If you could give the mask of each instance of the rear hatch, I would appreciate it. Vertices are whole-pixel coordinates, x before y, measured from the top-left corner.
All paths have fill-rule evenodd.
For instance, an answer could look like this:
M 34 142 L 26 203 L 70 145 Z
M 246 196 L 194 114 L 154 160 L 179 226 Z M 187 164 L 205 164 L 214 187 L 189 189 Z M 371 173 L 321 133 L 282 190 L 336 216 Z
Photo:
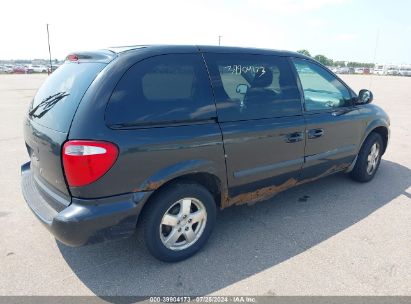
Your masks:
M 24 137 L 29 155 L 31 159 L 31 170 L 38 189 L 45 194 L 65 205 L 70 204 L 70 194 L 66 182 L 61 157 L 62 146 L 67 139 L 71 123 L 82 98 L 90 85 L 111 59 L 108 54 L 102 53 L 96 60 L 89 54 L 83 56 L 79 55 L 69 55 L 66 62 L 48 77 L 36 94 L 29 108 L 24 125 Z

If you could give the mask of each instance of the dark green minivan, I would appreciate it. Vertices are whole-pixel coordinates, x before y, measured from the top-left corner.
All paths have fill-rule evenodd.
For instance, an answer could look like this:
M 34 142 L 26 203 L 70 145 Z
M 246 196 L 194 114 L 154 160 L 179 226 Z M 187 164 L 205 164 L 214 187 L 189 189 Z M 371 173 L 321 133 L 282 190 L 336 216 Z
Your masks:
M 166 261 L 178 261 L 193 255 L 206 243 L 215 223 L 217 210 L 233 205 L 265 200 L 286 189 L 344 170 L 359 182 L 369 182 L 376 173 L 389 139 L 389 118 L 382 109 L 370 103 L 373 98 L 371 91 L 361 90 L 358 95 L 331 71 L 312 59 L 292 52 L 243 48 L 204 46 L 133 46 L 70 54 L 63 65 L 48 77 L 33 99 L 24 122 L 24 137 L 31 161 L 22 166 L 22 190 L 29 207 L 58 240 L 68 245 L 77 246 L 131 236 L 138 228 L 143 230 L 148 249 L 157 258 Z

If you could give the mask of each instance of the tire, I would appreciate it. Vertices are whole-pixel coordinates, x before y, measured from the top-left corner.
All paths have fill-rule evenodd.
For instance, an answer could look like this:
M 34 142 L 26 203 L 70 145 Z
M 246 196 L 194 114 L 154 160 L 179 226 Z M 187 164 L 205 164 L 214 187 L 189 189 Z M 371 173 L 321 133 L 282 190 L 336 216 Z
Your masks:
M 359 182 L 368 182 L 372 180 L 376 173 L 379 167 L 381 159 L 383 148 L 384 147 L 382 137 L 377 133 L 372 132 L 367 138 L 363 144 L 359 153 L 357 157 L 357 160 L 353 170 L 350 173 L 351 178 Z M 373 150 L 375 147 L 378 151 Z M 371 161 L 373 165 L 369 165 Z
M 211 234 L 215 224 L 216 216 L 216 203 L 211 193 L 204 187 L 198 184 L 192 183 L 177 183 L 169 186 L 154 196 L 149 202 L 147 208 L 143 214 L 143 230 L 145 243 L 150 253 L 157 259 L 167 262 L 177 262 L 191 257 L 203 247 Z

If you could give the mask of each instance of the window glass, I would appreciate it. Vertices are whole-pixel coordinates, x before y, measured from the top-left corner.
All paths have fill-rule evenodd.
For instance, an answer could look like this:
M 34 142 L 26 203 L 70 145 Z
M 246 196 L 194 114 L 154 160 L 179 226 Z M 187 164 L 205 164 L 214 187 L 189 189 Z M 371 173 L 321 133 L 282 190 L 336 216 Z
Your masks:
M 107 65 L 100 63 L 71 63 L 67 62 L 50 75 L 38 91 L 35 96 L 29 110 L 29 117 L 38 123 L 46 127 L 63 132 L 68 132 L 72 120 L 76 110 L 83 96 L 88 88 L 95 78 L 102 70 Z
M 197 54 L 171 54 L 152 57 L 135 64 L 124 75 L 116 87 L 109 102 L 106 113 L 106 120 L 109 125 L 123 124 L 129 124 L 133 125 L 182 122 L 207 119 L 217 116 L 208 77 L 201 55 Z
M 347 88 L 332 74 L 320 66 L 307 60 L 295 59 L 293 61 L 301 82 L 303 88 L 305 101 L 305 107 L 307 111 L 323 110 L 344 107 L 351 105 L 351 97 Z
M 238 120 L 263 118 L 298 115 L 301 114 L 301 100 L 295 80 L 288 63 L 284 57 L 243 54 L 205 54 L 206 61 L 210 72 L 220 120 Z
M 190 65 L 184 65 L 160 63 L 147 72 L 142 78 L 142 84 L 143 94 L 146 99 L 152 101 L 162 101 L 185 100 L 190 100 L 192 96 L 192 90 L 195 78 L 194 66 Z M 162 90 L 158 88 L 163 87 Z M 165 87 L 164 84 L 168 84 Z

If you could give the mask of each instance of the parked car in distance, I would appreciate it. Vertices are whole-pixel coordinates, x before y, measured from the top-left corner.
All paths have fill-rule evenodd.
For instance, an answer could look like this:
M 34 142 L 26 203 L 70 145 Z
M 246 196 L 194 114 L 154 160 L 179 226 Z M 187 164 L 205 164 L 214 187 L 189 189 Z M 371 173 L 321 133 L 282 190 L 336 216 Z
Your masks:
M 388 144 L 390 120 L 382 109 L 372 104 L 373 94 L 365 88 L 357 94 L 331 71 L 311 58 L 294 52 L 227 47 L 200 46 L 136 46 L 70 54 L 63 65 L 47 78 L 33 99 L 24 122 L 24 137 L 30 161 L 22 165 L 22 191 L 28 206 L 57 239 L 68 245 L 77 246 L 130 236 L 138 229 L 142 230 L 148 250 L 159 260 L 174 262 L 190 257 L 204 246 L 215 225 L 217 209 L 269 199 L 281 191 L 339 172 L 347 172 L 357 182 L 370 182 L 375 175 Z
M 26 73 L 29 74 L 34 73 L 34 70 L 32 66 L 30 65 L 25 65 L 24 68 L 26 69 Z
M 387 67 L 385 65 L 381 64 L 376 64 L 373 70 L 373 74 L 378 75 L 385 75 L 386 73 Z
M 5 72 L 8 73 L 12 73 L 13 71 L 13 66 L 11 65 L 5 65 Z
M 389 67 L 387 70 L 387 75 L 396 76 L 400 75 L 399 73 L 399 69 L 396 67 Z
M 398 71 L 398 75 L 403 76 L 411 76 L 411 67 L 401 67 Z
M 364 74 L 364 68 L 355 68 L 354 71 L 355 74 Z
M 9 64 L 5 64 L 5 65 L 0 66 L 0 71 L 3 73 L 9 73 L 7 74 L 13 73 L 13 66 Z
M 337 69 L 337 73 L 340 74 L 349 74 L 354 72 L 353 69 L 352 69 L 348 67 L 341 67 Z
M 21 65 L 18 65 L 13 67 L 13 71 L 12 72 L 16 74 L 26 74 L 28 72 L 28 68 L 25 66 Z
M 30 66 L 34 73 L 46 73 L 48 69 L 49 68 L 43 65 L 32 65 Z

